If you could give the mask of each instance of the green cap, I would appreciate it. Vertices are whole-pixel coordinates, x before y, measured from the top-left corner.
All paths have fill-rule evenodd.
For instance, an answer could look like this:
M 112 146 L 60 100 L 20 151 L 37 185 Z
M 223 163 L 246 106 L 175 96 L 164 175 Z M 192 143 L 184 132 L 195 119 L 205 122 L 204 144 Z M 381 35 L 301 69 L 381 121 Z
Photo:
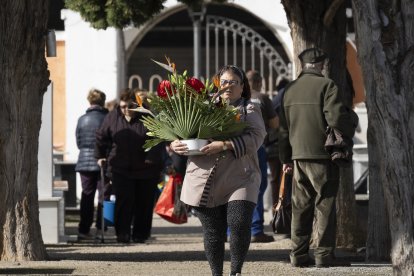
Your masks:
M 326 55 L 325 54 L 321 49 L 317 48 L 308 48 L 301 52 L 298 56 L 302 63 L 316 63 L 324 61 L 326 59 Z

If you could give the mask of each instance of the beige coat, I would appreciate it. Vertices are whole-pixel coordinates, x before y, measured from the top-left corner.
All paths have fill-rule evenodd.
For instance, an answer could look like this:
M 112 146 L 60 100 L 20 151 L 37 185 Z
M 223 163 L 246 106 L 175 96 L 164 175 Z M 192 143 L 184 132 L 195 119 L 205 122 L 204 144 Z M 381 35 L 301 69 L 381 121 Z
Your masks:
M 188 205 L 195 206 L 215 207 L 234 200 L 247 200 L 256 203 L 258 197 L 261 175 L 257 155 L 257 151 L 262 144 L 266 134 L 264 123 L 261 114 L 260 109 L 248 100 L 245 109 L 242 103 L 239 107 L 241 116 L 241 120 L 245 120 L 249 125 L 240 135 L 229 139 L 232 144 L 234 150 L 228 150 L 211 156 L 203 155 L 191 156 L 188 158 L 186 174 L 181 194 L 181 200 Z

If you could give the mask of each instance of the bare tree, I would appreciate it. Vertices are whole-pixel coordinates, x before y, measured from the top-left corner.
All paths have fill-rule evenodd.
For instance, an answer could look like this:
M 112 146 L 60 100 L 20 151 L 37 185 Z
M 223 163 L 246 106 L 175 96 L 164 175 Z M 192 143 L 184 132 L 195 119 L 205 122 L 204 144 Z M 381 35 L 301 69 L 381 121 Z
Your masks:
M 294 57 L 297 57 L 300 52 L 307 48 L 314 47 L 318 47 L 324 50 L 327 54 L 329 58 L 328 68 L 326 74 L 335 81 L 350 106 L 352 102 L 352 97 L 346 82 L 346 65 L 345 61 L 346 41 L 346 23 L 345 8 L 342 0 L 325 0 L 321 1 L 291 0 L 281 0 L 287 15 L 293 41 Z M 338 222 L 338 231 L 337 245 L 347 247 L 355 248 L 356 220 L 356 206 L 354 194 L 352 170 L 341 169 L 341 182 L 338 194 L 337 206 Z M 298 73 L 300 68 L 299 60 L 295 58 L 295 63 Z
M 378 172 L 380 171 L 380 162 L 376 162 L 381 159 L 381 157 L 379 145 L 376 139 L 375 129 L 370 124 L 368 132 L 368 140 L 370 144 L 369 149 L 369 172 L 371 172 L 369 176 L 369 205 L 368 224 L 366 244 L 366 259 L 369 261 L 390 261 L 391 241 L 389 225 L 388 219 L 389 220 L 384 197 L 384 191 L 381 176 Z M 379 119 L 377 114 L 371 114 L 371 120 L 378 121 Z
M 47 28 L 48 8 L 48 1 L 22 0 L 4 1 L 0 10 L 0 62 L 1 66 L 0 83 L 0 223 L 0 242 L 1 260 L 41 260 L 46 258 L 46 251 L 42 240 L 39 220 L 37 182 L 37 158 L 43 96 L 49 82 L 45 53 L 45 36 Z
M 391 258 L 395 275 L 414 275 L 414 191 L 413 187 L 414 179 L 414 100 L 414 81 L 413 77 L 414 51 L 414 2 L 409 0 L 393 1 L 371 0 L 353 0 L 353 8 L 356 28 L 358 55 L 359 61 L 362 67 L 367 97 L 367 106 L 369 122 L 369 130 L 368 141 L 369 145 L 374 143 L 379 154 L 372 156 L 372 150 L 368 151 L 370 162 L 375 162 L 375 172 L 370 165 L 370 176 L 377 174 L 378 185 L 382 185 L 388 213 L 389 224 L 391 235 Z

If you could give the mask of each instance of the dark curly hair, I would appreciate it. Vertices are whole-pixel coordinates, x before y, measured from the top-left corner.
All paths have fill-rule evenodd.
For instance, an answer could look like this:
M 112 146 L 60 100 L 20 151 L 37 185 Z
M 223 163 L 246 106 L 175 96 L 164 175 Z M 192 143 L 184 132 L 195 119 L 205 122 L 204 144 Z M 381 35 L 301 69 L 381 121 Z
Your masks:
M 227 66 L 223 66 L 219 71 L 218 76 L 221 77 L 225 72 L 230 71 L 238 76 L 243 84 L 243 91 L 241 95 L 244 98 L 248 100 L 251 98 L 251 92 L 249 83 L 247 80 L 246 75 L 244 71 L 238 67 L 234 65 L 225 65 Z

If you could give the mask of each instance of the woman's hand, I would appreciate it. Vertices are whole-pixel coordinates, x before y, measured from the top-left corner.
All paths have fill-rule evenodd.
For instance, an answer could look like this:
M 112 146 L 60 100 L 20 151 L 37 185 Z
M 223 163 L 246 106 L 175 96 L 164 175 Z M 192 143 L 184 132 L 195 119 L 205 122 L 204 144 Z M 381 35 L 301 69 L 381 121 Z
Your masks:
M 97 162 L 98 166 L 101 167 L 105 164 L 106 160 L 105 158 L 100 158 L 102 159 L 98 159 Z
M 181 142 L 180 140 L 173 140 L 175 141 L 171 142 L 170 147 L 171 150 L 180 155 L 184 155 L 184 154 L 188 153 L 188 148 L 186 144 Z
M 207 145 L 202 147 L 200 150 L 202 152 L 206 154 L 206 155 L 210 155 L 219 153 L 223 151 L 224 149 L 225 142 L 221 141 L 213 141 Z
M 282 169 L 284 173 L 289 174 L 293 174 L 293 164 L 291 163 L 286 163 L 285 165 L 284 163 Z

